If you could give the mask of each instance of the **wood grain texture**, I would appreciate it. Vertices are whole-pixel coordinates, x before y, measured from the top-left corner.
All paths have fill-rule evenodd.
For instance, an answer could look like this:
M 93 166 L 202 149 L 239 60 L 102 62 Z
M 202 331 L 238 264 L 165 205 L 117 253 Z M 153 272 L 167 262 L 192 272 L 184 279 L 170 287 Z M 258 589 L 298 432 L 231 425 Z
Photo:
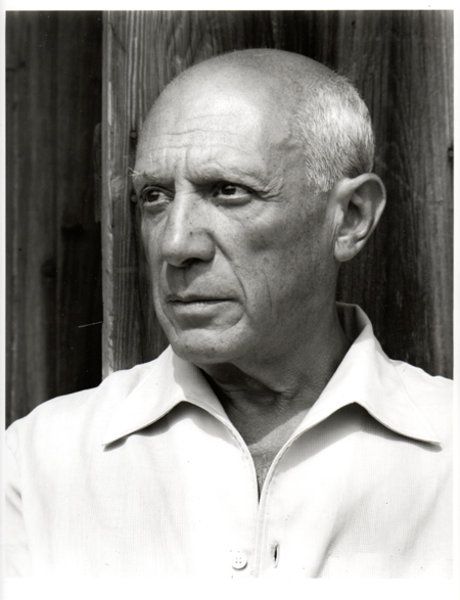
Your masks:
M 101 351 L 102 305 L 100 215 L 95 209 L 97 200 L 94 177 L 93 159 L 101 140 L 94 139 L 95 129 L 101 118 L 102 44 L 102 15 L 79 12 L 59 13 L 57 40 L 57 96 L 56 119 L 57 129 L 56 144 L 58 157 L 55 171 L 57 208 L 57 245 L 58 267 L 57 271 L 56 352 L 56 392 L 73 391 L 97 385 L 101 378 Z
M 390 356 L 415 364 L 434 374 L 452 375 L 452 318 L 453 238 L 452 167 L 449 150 L 452 146 L 452 60 L 453 42 L 452 15 L 447 12 L 345 13 L 341 19 L 339 69 L 356 83 L 371 110 L 375 126 L 377 147 L 375 170 L 386 183 L 388 199 L 384 217 L 365 252 L 343 270 L 340 283 L 340 295 L 345 299 L 360 303 L 369 314 L 384 348 Z
M 393 357 L 407 360 L 433 373 L 452 374 L 452 177 L 449 157 L 452 123 L 452 14 L 447 12 L 408 12 L 306 11 L 300 12 L 190 12 L 108 13 L 104 15 L 103 174 L 104 334 L 104 374 L 151 359 L 166 345 L 152 311 L 144 257 L 138 234 L 138 216 L 133 202 L 129 171 L 133 166 L 137 133 L 150 106 L 167 83 L 189 65 L 221 52 L 248 47 L 274 47 L 299 52 L 321 61 L 349 77 L 355 83 L 372 111 L 377 143 L 376 169 L 388 186 L 388 203 L 384 219 L 365 252 L 342 270 L 338 289 L 339 298 L 360 303 L 370 315 L 386 351 Z
M 6 83 L 8 96 L 6 125 L 8 178 L 7 185 L 7 267 L 10 271 L 7 302 L 7 340 L 6 383 L 11 395 L 11 412 L 6 418 L 17 418 L 22 409 L 30 410 L 37 403 L 44 400 L 55 385 L 54 373 L 49 370 L 46 357 L 55 344 L 55 329 L 49 325 L 54 315 L 53 302 L 56 290 L 55 180 L 49 177 L 54 167 L 55 149 L 52 142 L 54 125 L 45 119 L 33 118 L 41 111 L 46 114 L 54 112 L 56 99 L 53 90 L 55 64 L 40 36 L 49 43 L 55 38 L 55 20 L 51 17 L 25 17 L 25 24 L 15 15 L 10 15 L 7 21 Z
M 100 326 L 80 327 L 101 320 L 100 225 L 95 221 L 92 152 L 94 127 L 100 119 L 101 89 L 101 22 L 96 13 L 22 13 L 7 13 L 6 25 L 7 109 L 6 127 L 7 155 L 7 257 L 6 266 L 7 288 L 7 353 L 7 423 L 27 413 L 38 404 L 56 395 L 95 385 L 100 379 Z

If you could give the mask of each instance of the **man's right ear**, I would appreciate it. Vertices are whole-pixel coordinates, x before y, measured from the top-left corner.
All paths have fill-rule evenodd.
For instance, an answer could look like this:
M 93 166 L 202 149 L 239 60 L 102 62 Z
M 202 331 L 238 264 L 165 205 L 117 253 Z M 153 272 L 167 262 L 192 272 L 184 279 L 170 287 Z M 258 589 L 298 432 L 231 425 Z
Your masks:
M 333 211 L 334 227 L 334 256 L 338 262 L 345 262 L 354 257 L 364 246 L 378 222 L 385 206 L 386 198 L 385 188 L 380 178 L 372 173 L 366 173 L 353 178 L 345 178 L 336 183 L 329 195 L 329 209 Z

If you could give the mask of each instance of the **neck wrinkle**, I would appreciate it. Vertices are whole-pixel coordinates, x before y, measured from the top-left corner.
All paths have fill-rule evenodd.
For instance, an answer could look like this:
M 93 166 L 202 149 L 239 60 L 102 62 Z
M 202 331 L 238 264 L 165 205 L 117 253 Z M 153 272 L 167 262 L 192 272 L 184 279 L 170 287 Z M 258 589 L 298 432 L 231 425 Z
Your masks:
M 242 367 L 242 363 L 213 365 L 200 367 L 227 413 L 247 414 L 248 417 L 260 414 L 267 418 L 269 412 L 273 418 L 288 418 L 301 409 L 309 408 L 317 399 L 342 360 L 352 343 L 346 337 L 335 308 L 333 314 L 327 325 L 316 329 L 312 335 L 304 337 L 309 341 L 300 348 L 294 349 L 290 356 L 294 356 L 294 360 L 288 361 L 278 357 L 269 363 L 258 364 L 254 361 Z

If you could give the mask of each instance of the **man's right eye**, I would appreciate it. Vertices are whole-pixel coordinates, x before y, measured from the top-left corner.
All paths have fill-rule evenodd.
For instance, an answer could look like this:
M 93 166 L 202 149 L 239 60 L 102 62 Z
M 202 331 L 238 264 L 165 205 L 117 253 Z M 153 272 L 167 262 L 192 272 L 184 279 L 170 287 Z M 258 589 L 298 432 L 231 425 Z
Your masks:
M 164 189 L 157 186 L 145 186 L 141 191 L 139 196 L 142 204 L 144 206 L 160 204 L 164 202 L 168 202 L 172 199 L 172 195 L 169 191 Z

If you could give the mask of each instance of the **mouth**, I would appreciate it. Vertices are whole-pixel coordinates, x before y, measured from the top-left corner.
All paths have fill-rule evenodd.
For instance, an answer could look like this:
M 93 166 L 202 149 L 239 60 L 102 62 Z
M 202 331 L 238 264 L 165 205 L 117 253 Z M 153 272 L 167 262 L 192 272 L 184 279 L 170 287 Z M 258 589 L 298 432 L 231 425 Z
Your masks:
M 166 301 L 171 304 L 176 305 L 210 304 L 215 304 L 223 302 L 227 302 L 232 300 L 232 298 L 222 297 L 209 296 L 195 295 L 177 295 L 171 294 L 166 297 Z
M 211 292 L 197 294 L 187 293 L 170 293 L 165 295 L 163 309 L 169 321 L 173 322 L 176 330 L 195 328 L 212 328 L 221 326 L 224 323 L 235 320 L 235 311 L 238 312 L 238 307 L 239 303 L 236 297 L 231 295 L 225 296 L 221 293 L 215 294 Z

